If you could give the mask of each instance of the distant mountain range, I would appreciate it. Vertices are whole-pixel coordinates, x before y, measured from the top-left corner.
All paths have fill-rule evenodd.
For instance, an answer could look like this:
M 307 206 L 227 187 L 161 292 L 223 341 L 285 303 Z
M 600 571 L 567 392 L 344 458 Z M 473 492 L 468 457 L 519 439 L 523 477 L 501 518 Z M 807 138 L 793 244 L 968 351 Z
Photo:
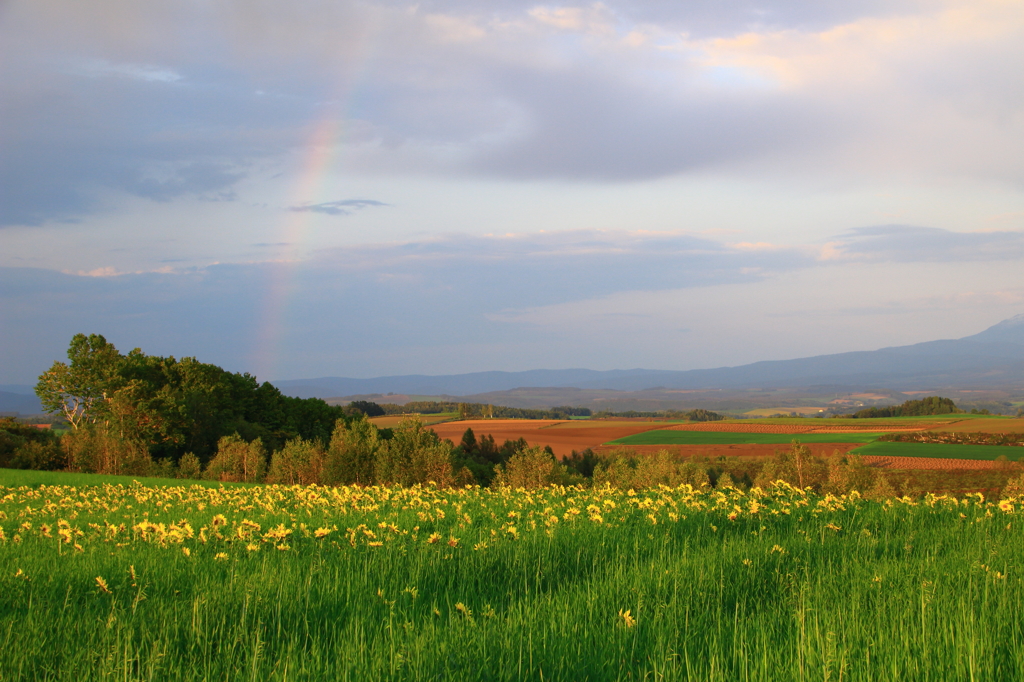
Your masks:
M 583 369 L 537 370 L 518 372 L 482 372 L 442 376 L 410 375 L 359 379 L 332 377 L 271 382 L 289 396 L 323 398 L 395 394 L 406 396 L 477 396 L 526 388 L 618 391 L 744 389 L 823 387 L 838 391 L 842 388 L 904 390 L 1006 389 L 1024 393 L 1024 313 L 997 324 L 980 333 L 960 339 L 931 341 L 912 345 L 780 361 L 767 361 L 734 367 L 684 371 L 649 370 L 645 369 L 599 371 Z M 0 413 L 38 414 L 43 411 L 30 386 L 0 385 Z M 559 400 L 562 393 L 549 393 L 549 399 Z M 497 402 L 501 396 L 487 396 Z
M 0 384 L 0 413 L 17 413 L 25 415 L 39 414 L 44 411 L 32 387 L 20 385 L 10 385 Z
M 412 375 L 357 379 L 332 377 L 272 382 L 285 393 L 299 397 L 329 397 L 396 393 L 408 395 L 464 396 L 523 388 L 566 388 L 638 391 L 654 388 L 694 390 L 705 389 L 737 389 L 823 386 L 910 390 L 935 390 L 959 388 L 1024 388 L 1024 318 L 1024 313 L 999 323 L 980 333 L 960 339 L 931 341 L 912 345 L 780 361 L 765 361 L 736 367 L 683 371 L 648 370 L 644 369 L 600 371 L 582 369 L 485 372 L 438 376 Z

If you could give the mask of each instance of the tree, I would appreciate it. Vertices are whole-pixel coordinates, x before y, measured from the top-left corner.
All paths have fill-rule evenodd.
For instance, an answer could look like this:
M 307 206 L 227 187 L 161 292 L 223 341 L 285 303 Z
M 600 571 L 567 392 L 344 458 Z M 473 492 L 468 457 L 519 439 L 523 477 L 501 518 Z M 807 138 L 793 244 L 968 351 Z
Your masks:
M 121 353 L 101 335 L 76 334 L 72 339 L 67 354 L 71 365 L 56 361 L 48 371 L 40 375 L 35 391 L 46 412 L 61 412 L 76 431 L 84 423 L 93 423 L 116 388 L 119 381 L 118 371 L 123 360 Z

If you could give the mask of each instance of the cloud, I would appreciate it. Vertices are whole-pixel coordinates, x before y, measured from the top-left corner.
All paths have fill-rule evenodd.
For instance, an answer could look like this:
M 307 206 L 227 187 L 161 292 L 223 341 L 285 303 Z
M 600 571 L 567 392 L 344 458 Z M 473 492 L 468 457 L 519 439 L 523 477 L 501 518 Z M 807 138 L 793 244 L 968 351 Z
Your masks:
M 368 207 L 381 206 L 388 206 L 388 204 L 379 201 L 358 199 L 351 199 L 349 200 L 341 200 L 309 205 L 290 206 L 287 210 L 295 212 L 311 212 L 337 216 L 338 215 L 350 215 L 355 211 Z
M 26 268 L 0 268 L 0 314 L 6 334 L 0 360 L 11 381 L 26 382 L 16 368 L 30 368 L 33 377 L 62 355 L 72 334 L 100 332 L 122 348 L 140 347 L 153 354 L 194 355 L 237 371 L 256 371 L 261 378 L 445 372 L 566 366 L 691 368 L 930 340 L 917 325 L 927 323 L 931 338 L 964 336 L 1018 312 L 1024 291 L 1017 283 L 1018 261 L 942 261 L 925 252 L 913 262 L 911 243 L 942 243 L 945 231 L 910 231 L 888 227 L 856 231 L 842 237 L 868 254 L 871 241 L 903 235 L 898 248 L 876 243 L 874 254 L 820 262 L 815 248 L 776 246 L 770 249 L 746 249 L 687 232 L 578 231 L 481 237 L 450 235 L 420 240 L 322 250 L 305 261 L 210 265 L 206 267 L 129 273 L 109 269 L 73 274 Z M 914 324 L 892 324 L 903 310 Z
M 113 190 L 164 202 L 187 196 L 229 200 L 241 180 L 279 172 L 291 155 L 308 147 L 312 127 L 334 118 L 346 136 L 325 143 L 346 148 L 347 166 L 354 171 L 608 182 L 634 181 L 690 172 L 730 173 L 771 180 L 785 174 L 810 177 L 949 176 L 1024 184 L 1024 136 L 1016 123 L 1024 101 L 1017 74 L 1024 68 L 1024 7 L 994 1 L 934 3 L 865 1 L 851 3 L 651 0 L 543 6 L 525 2 L 499 2 L 485 10 L 467 1 L 300 4 L 284 9 L 231 1 L 210 12 L 188 4 L 169 9 L 109 0 L 73 10 L 49 0 L 8 7 L 0 33 L 0 225 L 29 225 L 71 219 L 105 208 L 96 192 Z
M 857 228 L 847 232 L 825 245 L 821 255 L 824 260 L 847 260 L 903 262 L 971 262 L 1016 261 L 1024 260 L 1024 231 L 995 231 L 957 232 L 936 228 L 906 225 L 881 225 Z

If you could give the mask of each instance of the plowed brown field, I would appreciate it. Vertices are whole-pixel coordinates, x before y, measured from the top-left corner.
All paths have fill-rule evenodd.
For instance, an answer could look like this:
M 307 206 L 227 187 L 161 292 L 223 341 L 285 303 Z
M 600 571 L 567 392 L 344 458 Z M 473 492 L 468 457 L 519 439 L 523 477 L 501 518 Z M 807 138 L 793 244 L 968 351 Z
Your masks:
M 710 458 L 731 457 L 767 458 L 773 456 L 775 452 L 788 450 L 788 446 L 777 444 L 694 444 L 692 445 L 634 445 L 630 446 L 614 445 L 604 445 L 593 448 L 596 453 L 603 453 L 618 449 L 628 448 L 640 454 L 647 454 L 665 450 L 687 457 L 706 457 Z M 826 457 L 837 451 L 843 454 L 864 444 L 862 443 L 827 443 L 825 444 L 806 444 L 813 454 Z
M 516 440 L 522 437 L 531 445 L 550 446 L 557 456 L 569 455 L 573 450 L 581 451 L 589 447 L 595 448 L 608 441 L 662 427 L 664 424 L 645 422 L 604 422 L 599 426 L 581 426 L 579 421 L 519 420 L 466 420 L 435 425 L 431 427 L 441 438 L 448 438 L 458 445 L 466 428 L 472 428 L 477 439 L 486 434 L 491 435 L 499 446 L 506 440 Z
M 957 432 L 1007 433 L 1019 433 L 1024 432 L 1024 419 L 966 419 L 953 423 L 934 427 L 928 430 L 937 431 Z
M 834 425 L 823 427 L 806 425 L 772 424 L 755 423 L 749 424 L 710 422 L 683 424 L 662 427 L 666 430 L 672 430 L 706 432 L 759 433 L 784 434 L 823 433 L 863 433 L 913 431 L 924 430 L 922 426 L 892 428 L 887 426 L 876 425 L 872 427 L 867 427 L 844 425 Z

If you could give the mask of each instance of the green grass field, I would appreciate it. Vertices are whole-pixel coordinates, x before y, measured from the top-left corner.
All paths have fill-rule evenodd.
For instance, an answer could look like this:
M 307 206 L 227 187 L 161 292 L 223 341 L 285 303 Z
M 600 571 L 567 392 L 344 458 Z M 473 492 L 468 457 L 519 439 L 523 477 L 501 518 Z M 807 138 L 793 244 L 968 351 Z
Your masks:
M 552 487 L 533 491 L 285 487 L 218 488 L 109 486 L 0 489 L 0 680 L 811 680 L 1012 680 L 1024 677 L 1024 581 L 1024 529 L 1018 505 L 946 498 L 909 502 L 819 498 L 786 488 L 765 495 L 667 488 L 642 493 Z
M 651 430 L 611 441 L 610 444 L 631 445 L 716 445 L 739 444 L 772 444 L 789 445 L 795 440 L 805 443 L 868 443 L 879 437 L 882 433 L 848 433 L 802 434 L 741 433 L 731 432 L 664 430 Z
M 863 455 L 886 457 L 917 457 L 980 460 L 994 460 L 1004 455 L 1008 460 L 1015 461 L 1024 457 L 1024 447 L 959 444 L 946 444 L 883 442 L 876 441 L 857 448 L 852 452 Z
M 37 487 L 42 485 L 51 486 L 100 486 L 105 484 L 130 486 L 136 481 L 147 486 L 171 486 L 194 485 L 211 487 L 230 486 L 244 486 L 252 484 L 191 480 L 134 476 L 102 475 L 98 474 L 9 469 L 0 468 L 0 486 L 15 487 L 24 486 Z

